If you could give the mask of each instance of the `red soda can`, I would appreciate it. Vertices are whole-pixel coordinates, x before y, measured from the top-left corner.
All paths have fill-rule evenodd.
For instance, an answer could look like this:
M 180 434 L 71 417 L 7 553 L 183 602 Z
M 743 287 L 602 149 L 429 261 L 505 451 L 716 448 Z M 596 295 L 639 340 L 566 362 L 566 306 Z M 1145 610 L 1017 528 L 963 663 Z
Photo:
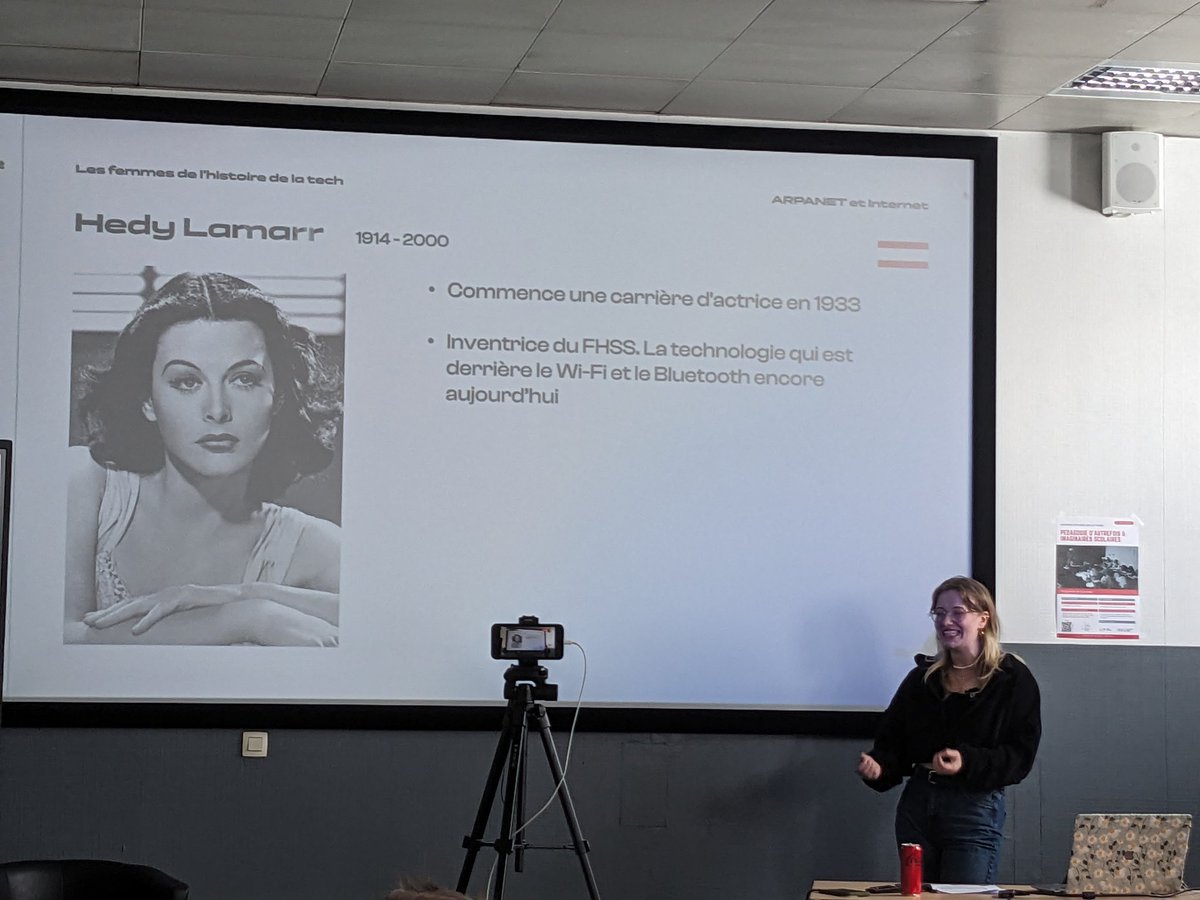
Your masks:
M 922 892 L 922 846 L 917 843 L 902 843 L 899 848 L 901 865 L 900 894 L 907 896 L 919 896 Z

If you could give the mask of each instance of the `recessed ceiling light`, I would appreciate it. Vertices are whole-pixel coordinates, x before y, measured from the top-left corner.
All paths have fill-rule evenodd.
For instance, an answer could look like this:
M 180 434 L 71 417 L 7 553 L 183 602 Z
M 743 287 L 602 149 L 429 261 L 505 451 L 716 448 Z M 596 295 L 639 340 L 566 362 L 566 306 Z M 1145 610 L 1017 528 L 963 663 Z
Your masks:
M 1128 62 L 1105 60 L 1051 93 L 1060 96 L 1084 96 L 1140 99 L 1200 101 L 1200 65 L 1156 62 Z

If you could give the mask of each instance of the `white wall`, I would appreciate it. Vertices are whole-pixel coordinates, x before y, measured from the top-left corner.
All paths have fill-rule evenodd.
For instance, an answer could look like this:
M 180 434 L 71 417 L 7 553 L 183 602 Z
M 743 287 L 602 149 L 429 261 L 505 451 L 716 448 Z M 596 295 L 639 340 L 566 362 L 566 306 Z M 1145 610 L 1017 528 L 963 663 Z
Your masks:
M 1195 407 L 1200 396 L 1200 364 L 1195 357 L 1200 328 L 1197 292 L 1200 276 L 1195 247 L 1200 230 L 1200 140 L 1178 138 L 1165 140 L 1164 212 L 1112 219 L 1099 214 L 1100 144 L 1099 135 L 1006 134 L 1000 137 L 998 239 L 997 483 L 997 591 L 1008 642 L 1054 642 L 1054 525 L 1061 515 L 1136 516 L 1141 522 L 1142 644 L 1200 645 L 1200 612 L 1191 609 L 1190 569 L 1200 533 L 1200 481 L 1193 475 L 1200 436 Z
M 1200 538 L 1200 354 L 1200 256 L 1196 250 L 1200 237 L 1200 140 L 1177 139 L 1167 142 L 1171 179 L 1164 267 L 1167 292 L 1163 357 L 1165 362 L 1163 444 L 1164 476 L 1162 486 L 1164 517 L 1163 547 L 1166 644 L 1200 646 L 1200 611 L 1194 601 L 1198 583 L 1195 568 Z

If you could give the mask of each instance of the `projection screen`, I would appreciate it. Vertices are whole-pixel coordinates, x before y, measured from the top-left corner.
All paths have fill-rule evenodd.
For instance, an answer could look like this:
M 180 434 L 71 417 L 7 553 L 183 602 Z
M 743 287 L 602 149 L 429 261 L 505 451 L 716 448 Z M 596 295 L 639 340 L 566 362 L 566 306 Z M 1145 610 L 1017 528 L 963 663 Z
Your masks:
M 17 322 L 17 359 L 1 363 L 16 393 L 14 503 L 4 678 L 5 700 L 478 705 L 498 698 L 504 664 L 489 657 L 489 626 L 530 614 L 558 624 L 588 652 L 586 701 L 597 706 L 877 710 L 932 636 L 925 613 L 933 584 L 990 567 L 995 163 L 991 139 L 406 114 L 322 117 L 297 109 L 286 127 L 23 114 L 0 115 L 0 225 L 5 318 Z M 291 344 L 237 310 L 234 293 L 273 313 Z M 552 675 L 573 698 L 583 669 L 573 646 Z M 296 361 L 297 333 L 312 353 Z

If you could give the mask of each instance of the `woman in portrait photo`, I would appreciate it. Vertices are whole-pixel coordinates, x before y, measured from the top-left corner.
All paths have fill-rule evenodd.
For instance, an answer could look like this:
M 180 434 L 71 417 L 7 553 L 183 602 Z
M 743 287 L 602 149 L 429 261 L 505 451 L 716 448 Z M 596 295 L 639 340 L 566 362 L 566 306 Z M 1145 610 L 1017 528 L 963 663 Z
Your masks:
M 329 466 L 341 417 L 340 376 L 324 362 L 319 341 L 306 328 L 290 323 L 259 287 L 224 273 L 184 273 L 169 280 L 144 303 L 118 337 L 109 367 L 90 370 L 79 408 L 87 433 L 87 447 L 75 447 L 69 488 L 64 642 L 71 643 L 327 646 L 337 645 L 340 569 L 340 530 L 336 524 L 275 502 L 290 485 Z

